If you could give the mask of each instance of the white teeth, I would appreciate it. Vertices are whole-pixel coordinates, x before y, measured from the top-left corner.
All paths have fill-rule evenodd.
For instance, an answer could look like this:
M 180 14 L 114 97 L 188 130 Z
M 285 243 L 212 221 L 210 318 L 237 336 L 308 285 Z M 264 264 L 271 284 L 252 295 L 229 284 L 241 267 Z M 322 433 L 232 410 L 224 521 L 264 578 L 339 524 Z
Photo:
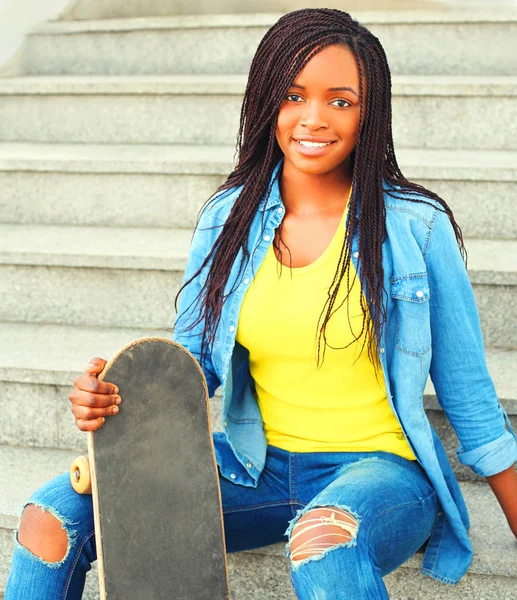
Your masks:
M 323 143 L 319 143 L 307 141 L 296 140 L 297 142 L 303 146 L 308 147 L 322 147 L 328 145 L 333 142 Z

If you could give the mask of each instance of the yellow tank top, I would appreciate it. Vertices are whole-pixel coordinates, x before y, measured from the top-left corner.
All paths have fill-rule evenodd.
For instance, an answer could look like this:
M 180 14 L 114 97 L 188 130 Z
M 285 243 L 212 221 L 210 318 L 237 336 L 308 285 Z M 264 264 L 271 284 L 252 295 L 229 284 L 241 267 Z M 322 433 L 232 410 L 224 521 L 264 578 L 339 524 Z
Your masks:
M 350 320 L 349 326 L 347 302 L 340 306 L 346 296 L 347 286 L 345 273 L 334 308 L 341 306 L 328 321 L 326 330 L 327 344 L 323 365 L 317 368 L 317 338 L 318 322 L 337 268 L 341 248 L 346 234 L 346 209 L 333 239 L 320 257 L 310 265 L 298 269 L 281 266 L 271 245 L 245 295 L 238 320 L 237 341 L 249 350 L 250 371 L 255 383 L 258 403 L 264 422 L 265 435 L 269 444 L 292 452 L 343 451 L 357 452 L 382 450 L 415 460 L 414 455 L 387 400 L 382 369 L 378 371 L 378 381 L 367 353 L 367 345 L 361 350 L 366 330 L 359 339 L 345 348 L 361 331 L 363 318 L 360 303 L 361 292 L 359 278 L 354 281 L 349 297 Z M 355 269 L 350 261 L 350 282 L 354 279 Z

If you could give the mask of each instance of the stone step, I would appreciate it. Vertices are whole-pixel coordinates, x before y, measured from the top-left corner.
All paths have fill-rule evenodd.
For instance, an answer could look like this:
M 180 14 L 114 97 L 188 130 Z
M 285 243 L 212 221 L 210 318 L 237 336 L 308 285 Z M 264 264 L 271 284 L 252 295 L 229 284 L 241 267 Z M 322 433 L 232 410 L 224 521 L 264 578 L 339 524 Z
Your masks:
M 172 326 L 174 299 L 181 283 L 191 238 L 191 229 L 156 229 L 0 224 L 0 289 L 3 299 L 0 309 L 0 321 L 67 324 L 108 327 L 167 328 Z M 517 348 L 517 306 L 515 299 L 517 288 L 516 241 L 468 239 L 465 244 L 469 256 L 468 269 L 477 299 L 486 345 L 507 348 Z
M 20 57 L 22 73 L 39 75 L 64 74 L 68 75 L 177 74 L 212 73 L 247 74 L 254 54 L 263 36 L 282 14 L 248 14 L 186 15 L 156 18 L 111 19 L 94 21 L 61 21 L 44 23 L 36 27 L 27 38 Z M 385 50 L 393 74 L 457 75 L 511 75 L 517 73 L 517 57 L 512 42 L 517 36 L 517 10 L 508 9 L 503 11 L 483 10 L 472 11 L 354 12 L 352 16 L 379 38 Z
M 241 106 L 247 78 L 243 75 L 211 75 L 130 76 L 55 76 L 10 78 L 0 79 L 0 141 L 120 143 L 234 144 L 238 128 Z M 505 150 L 517 149 L 517 77 L 433 76 L 400 75 L 393 78 L 393 126 L 395 145 L 413 148 L 431 148 Z M 489 114 L 485 108 L 490 103 Z
M 171 338 L 171 333 L 160 329 L 140 329 L 106 328 L 20 323 L 0 323 L 0 396 L 4 414 L 0 431 L 0 444 L 14 444 L 47 448 L 85 450 L 85 436 L 75 426 L 68 399 L 75 379 L 82 371 L 89 359 L 98 356 L 108 359 L 129 342 L 146 336 Z M 220 410 L 215 406 L 214 425 L 220 422 Z M 22 401 L 24 405 L 23 413 L 19 408 Z
M 233 168 L 233 148 L 228 146 L 149 145 L 20 143 L 0 143 L 0 222 L 57 225 L 125 227 L 194 228 L 199 209 L 225 180 Z M 512 175 L 507 172 L 510 188 Z M 514 232 L 517 239 L 517 218 Z M 514 179 L 517 184 L 517 168 Z
M 0 142 L 0 222 L 11 223 L 132 227 L 194 227 L 199 209 L 227 177 L 234 165 L 234 146 L 60 144 Z M 508 205 L 517 195 L 517 151 L 436 150 L 398 148 L 397 159 L 405 176 L 437 193 L 449 204 L 466 237 L 517 239 L 517 211 L 509 209 Z M 490 198 L 490 211 L 486 210 L 487 198 Z
M 171 327 L 174 319 L 174 298 L 180 286 L 190 244 L 191 231 L 186 229 L 164 229 L 60 227 L 33 225 L 5 225 L 0 225 L 1 235 L 0 248 L 0 290 L 11 297 L 0 310 L 0 320 L 23 322 L 40 322 L 123 327 Z
M 60 18 L 70 20 L 118 18 L 118 17 L 133 18 L 155 16 L 205 14 L 208 10 L 212 13 L 261 13 L 286 12 L 302 8 L 323 6 L 343 10 L 343 3 L 339 0 L 266 0 L 253 0 L 243 3 L 238 0 L 220 0 L 216 3 L 196 2 L 185 0 L 80 0 L 70 4 L 62 12 Z M 385 11 L 400 10 L 443 10 L 442 3 L 436 4 L 437 0 L 348 0 L 346 7 L 348 11 L 365 10 Z M 504 4 L 510 0 L 492 0 L 493 3 Z
M 68 399 L 75 379 L 83 371 L 83 367 L 90 358 L 97 356 L 108 359 L 122 347 L 133 340 L 149 335 L 170 338 L 171 334 L 164 330 L 128 329 L 119 329 L 19 323 L 0 323 L 0 395 L 2 399 L 3 417 L 0 433 L 0 444 L 13 444 L 61 449 L 84 449 L 84 436 L 75 426 Z M 487 348 L 486 353 L 488 368 L 500 399 L 517 431 L 517 383 L 514 373 L 517 362 L 517 351 Z M 437 401 L 432 382 L 428 379 L 424 395 L 424 405 L 429 418 L 440 435 L 457 476 L 462 480 L 483 480 L 457 461 L 455 452 L 458 442 Z M 216 431 L 221 431 L 221 387 L 211 401 L 212 426 Z M 23 399 L 24 411 L 20 412 L 20 403 Z
M 508 526 L 503 513 L 488 486 L 471 482 L 462 482 L 461 487 L 468 506 L 471 518 L 471 537 L 475 554 L 469 571 L 457 586 L 446 586 L 418 573 L 422 555 L 417 554 L 408 560 L 405 564 L 385 578 L 391 600 L 429 600 L 437 598 L 448 600 L 458 600 L 466 598 L 482 598 L 486 600 L 514 600 L 517 587 L 517 565 L 515 559 L 515 539 Z M 17 447 L 0 446 L 0 482 L 4 491 L 0 499 L 0 591 L 4 592 L 14 544 L 13 531 L 17 526 L 22 507 L 32 492 L 55 475 L 67 471 L 77 453 Z M 283 556 L 284 544 L 280 543 L 260 549 L 229 555 L 229 574 L 232 600 L 254 600 L 258 598 L 282 600 L 295 599 L 290 584 L 288 559 Z M 98 600 L 96 565 L 88 574 L 84 600 Z

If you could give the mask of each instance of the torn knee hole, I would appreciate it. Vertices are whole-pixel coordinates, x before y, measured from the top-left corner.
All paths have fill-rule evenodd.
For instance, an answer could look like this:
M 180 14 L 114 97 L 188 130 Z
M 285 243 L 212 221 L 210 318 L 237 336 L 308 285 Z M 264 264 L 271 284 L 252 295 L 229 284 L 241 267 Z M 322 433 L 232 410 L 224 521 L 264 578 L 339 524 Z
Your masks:
M 310 510 L 300 517 L 292 530 L 289 543 L 291 561 L 295 563 L 303 561 L 309 558 L 322 555 L 330 549 L 344 544 L 353 543 L 357 534 L 359 524 L 354 516 L 342 509 L 334 507 L 318 507 Z
M 32 504 L 30 504 L 25 507 L 17 534 L 17 539 L 19 543 L 37 557 L 46 562 L 53 563 L 59 562 L 65 559 L 68 550 L 69 540 L 67 530 L 63 528 L 63 523 L 55 516 L 50 512 Z

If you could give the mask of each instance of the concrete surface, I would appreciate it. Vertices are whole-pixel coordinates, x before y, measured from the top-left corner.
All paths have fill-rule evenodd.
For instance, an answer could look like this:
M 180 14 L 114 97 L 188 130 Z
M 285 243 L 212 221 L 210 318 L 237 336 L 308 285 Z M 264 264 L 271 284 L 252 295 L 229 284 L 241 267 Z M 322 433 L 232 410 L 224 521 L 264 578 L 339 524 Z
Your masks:
M 269 28 L 280 18 L 281 14 L 265 14 L 188 15 L 172 17 L 49 22 L 36 27 L 28 37 L 22 51 L 21 67 L 24 74 L 89 74 L 146 74 L 155 75 L 207 73 L 232 74 L 247 74 L 258 44 Z M 380 39 L 387 55 L 392 74 L 439 75 L 514 75 L 517 71 L 517 57 L 511 40 L 517 36 L 517 9 L 477 10 L 449 12 L 354 12 L 354 17 Z

